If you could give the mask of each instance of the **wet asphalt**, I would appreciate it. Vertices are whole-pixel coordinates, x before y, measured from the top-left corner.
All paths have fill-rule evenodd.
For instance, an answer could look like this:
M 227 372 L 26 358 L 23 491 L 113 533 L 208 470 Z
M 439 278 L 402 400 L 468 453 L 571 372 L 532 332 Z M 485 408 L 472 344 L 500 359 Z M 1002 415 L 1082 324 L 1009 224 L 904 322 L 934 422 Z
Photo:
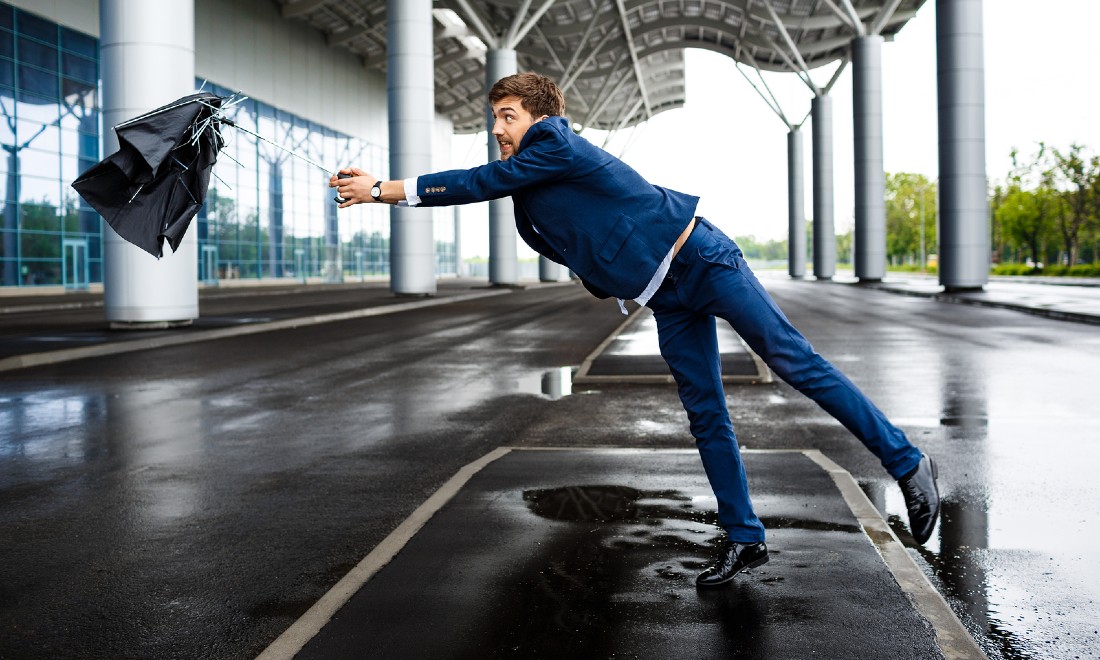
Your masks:
M 407 311 L 0 372 L 0 658 L 88 657 L 245 658 L 261 652 L 461 467 L 500 446 L 691 449 L 685 417 L 671 385 L 602 384 L 544 391 L 548 376 L 576 366 L 623 321 L 613 302 L 593 300 L 577 285 L 525 289 Z M 769 276 L 765 284 L 797 326 L 938 462 L 945 518 L 927 546 L 909 550 L 990 658 L 1095 657 L 1100 644 L 1100 558 L 1095 527 L 1100 521 L 1100 488 L 1091 474 L 1100 449 L 1094 375 L 1100 371 L 1100 335 L 1095 326 L 836 283 L 800 282 Z M 749 449 L 817 449 L 849 471 L 905 541 L 901 495 L 875 460 L 838 424 L 782 382 L 727 385 L 739 441 Z M 295 314 L 324 314 L 393 302 L 380 284 L 294 292 L 291 298 L 211 292 L 201 303 L 218 327 L 254 324 Z M 0 318 L 5 356 L 28 350 L 28 342 L 69 346 L 128 340 L 104 329 L 92 295 L 87 306 L 67 310 L 11 312 Z M 456 282 L 441 289 L 441 297 L 485 289 Z M 428 552 L 450 553 L 445 541 Z
M 723 538 L 716 528 L 715 504 L 695 450 L 529 450 L 513 451 L 485 467 L 383 568 L 365 584 L 296 657 L 304 659 L 371 657 L 416 658 L 741 658 L 856 657 L 940 658 L 935 637 L 894 579 L 824 470 L 801 453 L 745 453 L 762 519 L 769 528 L 772 559 L 724 588 L 699 591 L 692 580 L 712 559 Z

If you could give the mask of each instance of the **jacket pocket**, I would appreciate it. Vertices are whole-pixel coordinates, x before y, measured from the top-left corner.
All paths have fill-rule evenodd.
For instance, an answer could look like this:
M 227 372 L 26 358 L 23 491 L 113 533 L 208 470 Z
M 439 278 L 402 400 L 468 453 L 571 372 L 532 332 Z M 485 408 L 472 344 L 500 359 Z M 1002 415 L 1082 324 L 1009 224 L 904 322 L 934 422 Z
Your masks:
M 619 217 L 608 236 L 604 241 L 597 254 L 602 259 L 609 262 L 615 258 L 635 228 L 635 224 L 632 218 L 625 215 Z

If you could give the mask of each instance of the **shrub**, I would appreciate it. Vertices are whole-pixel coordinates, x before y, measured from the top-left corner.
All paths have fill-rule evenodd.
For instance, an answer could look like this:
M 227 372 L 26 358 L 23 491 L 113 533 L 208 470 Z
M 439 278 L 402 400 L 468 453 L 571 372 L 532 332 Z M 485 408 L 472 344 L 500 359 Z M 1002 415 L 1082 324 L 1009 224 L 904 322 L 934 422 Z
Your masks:
M 1033 268 L 1024 264 L 1008 263 L 994 265 L 990 273 L 994 275 L 1021 276 L 1034 275 L 1085 277 L 1100 277 L 1100 264 L 1096 263 L 1088 264 L 1079 264 L 1071 267 L 1063 265 L 1050 265 L 1043 268 Z
M 1100 263 L 1094 263 L 1090 264 L 1080 264 L 1072 266 L 1068 270 L 1067 275 L 1078 277 L 1100 277 Z
M 1010 276 L 1030 275 L 1041 274 L 1042 270 L 1031 267 L 1024 264 L 1008 263 L 994 265 L 991 272 L 993 275 Z

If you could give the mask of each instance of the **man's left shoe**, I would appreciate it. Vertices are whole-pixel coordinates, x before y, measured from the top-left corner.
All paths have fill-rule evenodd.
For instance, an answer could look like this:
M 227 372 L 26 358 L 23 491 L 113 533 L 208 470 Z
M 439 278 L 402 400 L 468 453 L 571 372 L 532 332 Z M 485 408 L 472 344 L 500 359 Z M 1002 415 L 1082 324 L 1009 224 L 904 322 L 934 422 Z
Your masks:
M 698 587 L 713 587 L 723 585 L 733 580 L 736 574 L 744 570 L 762 565 L 769 560 L 768 550 L 764 542 L 749 544 L 730 542 L 720 558 L 716 562 L 697 577 L 696 583 Z
M 931 458 L 923 454 L 920 463 L 912 472 L 898 480 L 908 512 L 910 531 L 918 544 L 924 544 L 930 537 L 940 512 L 940 498 L 936 479 L 937 473 Z

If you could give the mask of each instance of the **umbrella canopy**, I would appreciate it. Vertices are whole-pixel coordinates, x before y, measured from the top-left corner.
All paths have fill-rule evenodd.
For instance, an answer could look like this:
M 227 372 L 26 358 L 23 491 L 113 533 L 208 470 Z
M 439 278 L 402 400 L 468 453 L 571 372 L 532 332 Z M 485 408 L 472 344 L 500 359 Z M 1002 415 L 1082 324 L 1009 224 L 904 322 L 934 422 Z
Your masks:
M 173 251 L 177 249 L 191 221 L 205 200 L 211 172 L 219 151 L 226 144 L 220 132 L 221 123 L 227 121 L 220 113 L 223 97 L 202 91 L 115 126 L 120 145 L 119 150 L 90 168 L 72 183 L 73 188 L 100 213 L 121 237 L 157 257 L 162 257 L 163 240 L 167 240 Z

